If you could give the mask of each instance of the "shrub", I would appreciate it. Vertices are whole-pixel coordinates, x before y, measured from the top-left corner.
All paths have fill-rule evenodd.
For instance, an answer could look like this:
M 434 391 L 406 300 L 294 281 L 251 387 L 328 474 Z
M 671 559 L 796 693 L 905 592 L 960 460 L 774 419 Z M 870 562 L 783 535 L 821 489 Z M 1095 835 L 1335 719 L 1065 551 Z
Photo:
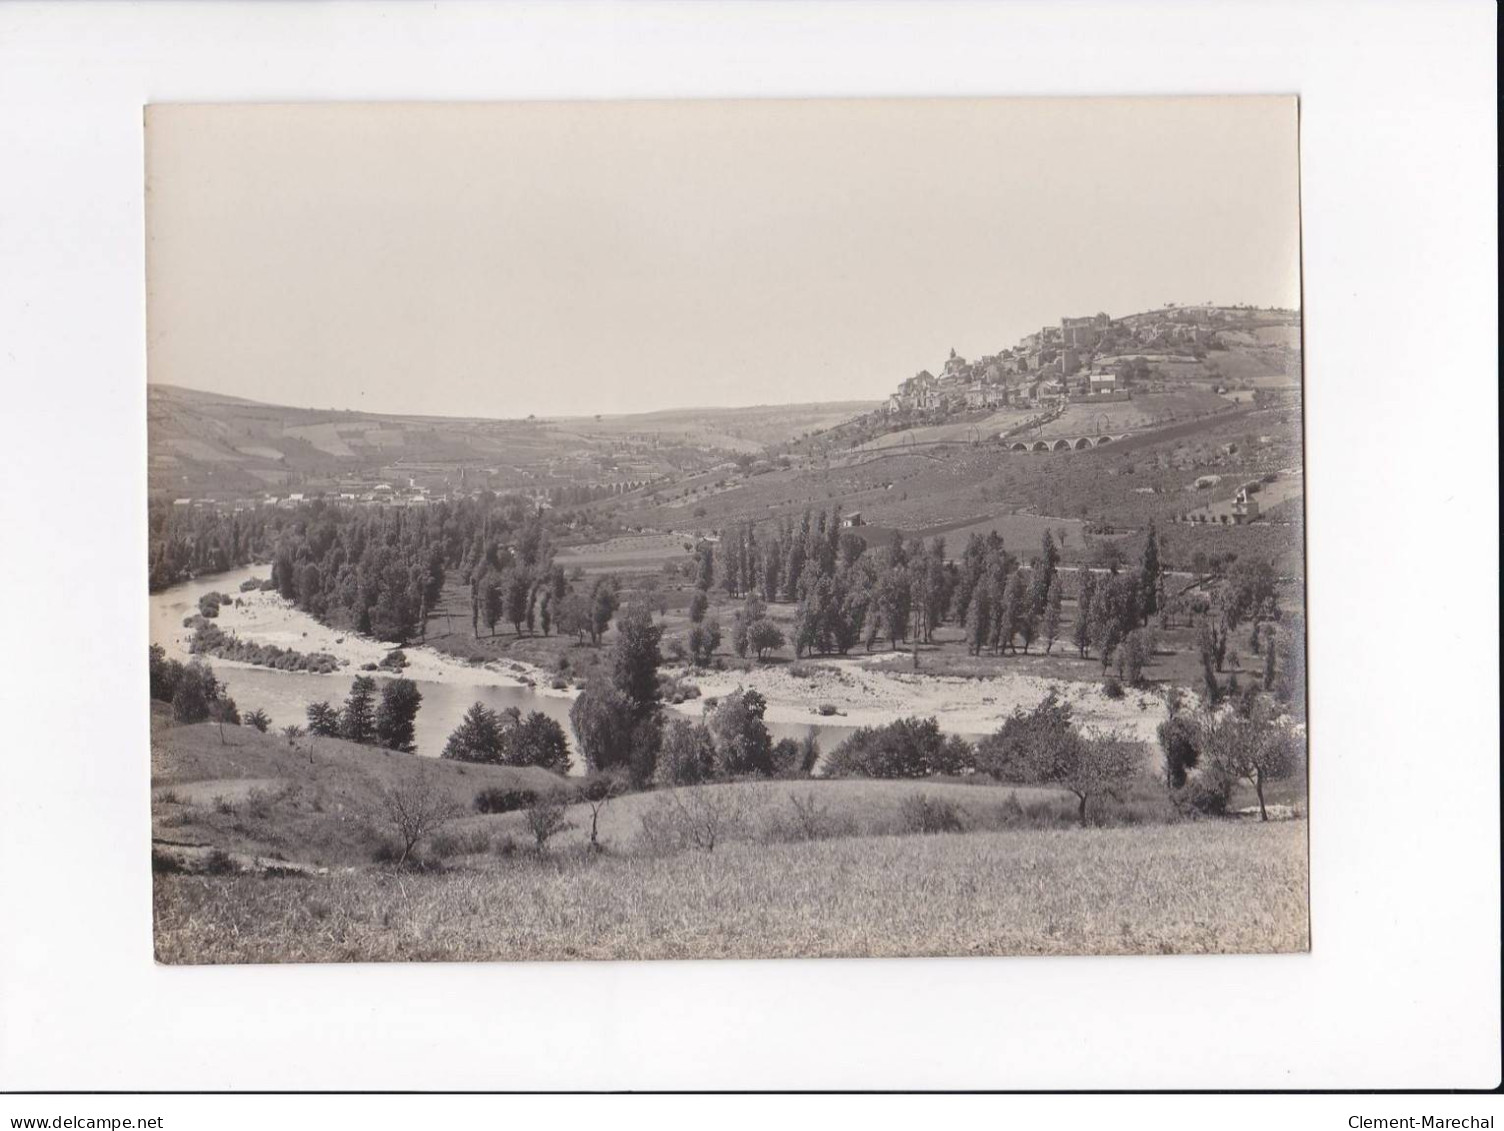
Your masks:
M 1022 827 L 1035 828 L 1057 827 L 1076 823 L 1076 816 L 1068 806 L 1057 800 L 1041 799 L 1021 803 L 1015 793 L 1010 792 L 1004 802 L 993 811 L 992 820 L 997 827 L 1004 828 Z
M 803 754 L 800 742 L 791 738 L 783 738 L 774 743 L 770 758 L 772 774 L 787 778 L 802 773 Z
M 1125 692 L 1122 684 L 1117 677 L 1109 675 L 1104 682 L 1103 689 L 1104 694 L 1110 699 L 1115 700 L 1120 700 L 1124 698 Z
M 266 733 L 271 725 L 271 721 L 268 715 L 262 710 L 258 708 L 243 716 L 243 724 L 251 726 L 261 733 Z
M 477 812 L 484 814 L 498 814 L 525 809 L 534 804 L 538 797 L 536 791 L 528 789 L 514 789 L 498 787 L 489 787 L 477 793 L 473 804 Z
M 432 853 L 439 858 L 484 854 L 490 850 L 491 842 L 489 832 L 482 827 L 452 832 L 445 831 L 434 834 L 430 839 L 430 848 Z
M 526 822 L 535 842 L 535 850 L 540 856 L 546 852 L 548 841 L 560 833 L 575 826 L 566 818 L 567 799 L 562 791 L 555 790 L 538 797 L 526 811 Z
M 210 851 L 203 866 L 203 870 L 206 874 L 217 875 L 232 874 L 240 871 L 239 867 L 229 854 L 217 848 Z
M 908 833 L 929 834 L 963 832 L 965 827 L 960 810 L 954 803 L 946 799 L 929 797 L 925 792 L 906 797 L 900 802 L 899 817 L 902 828 Z
M 711 853 L 717 845 L 746 834 L 749 814 L 742 789 L 700 786 L 673 790 L 661 794 L 654 805 L 641 815 L 638 845 L 651 853 L 661 853 L 692 848 Z
M 780 842 L 788 841 L 799 842 L 827 839 L 835 837 L 856 835 L 856 822 L 850 816 L 838 817 L 831 814 L 827 805 L 820 803 L 815 790 L 808 790 L 802 795 L 793 792 L 788 795 L 788 807 L 771 814 L 764 828 L 764 839 Z
M 879 727 L 862 727 L 847 737 L 827 758 L 824 772 L 829 776 L 862 776 L 878 778 L 916 778 L 939 774 L 962 774 L 975 769 L 976 756 L 971 746 L 957 736 L 943 736 L 935 718 L 908 717 Z
M 1208 769 L 1187 778 L 1184 784 L 1170 791 L 1170 798 L 1177 811 L 1185 815 L 1208 816 L 1224 816 L 1227 812 L 1236 782 L 1234 778 L 1213 768 Z
M 180 859 L 175 855 L 153 847 L 151 857 L 152 869 L 154 873 L 163 874 L 177 874 L 186 871 Z
M 1188 772 L 1198 764 L 1201 755 L 1198 746 L 1199 730 L 1194 721 L 1172 708 L 1170 715 L 1157 727 L 1157 736 L 1162 755 L 1163 774 L 1167 788 L 1175 790 L 1186 785 Z
M 255 818 L 266 820 L 271 814 L 271 809 L 274 798 L 264 790 L 258 789 L 253 789 L 247 794 L 246 801 L 247 811 Z
M 421 771 L 381 792 L 380 801 L 382 813 L 402 842 L 402 849 L 396 863 L 405 863 L 422 840 L 437 833 L 459 813 L 459 807 L 435 787 L 434 775 Z

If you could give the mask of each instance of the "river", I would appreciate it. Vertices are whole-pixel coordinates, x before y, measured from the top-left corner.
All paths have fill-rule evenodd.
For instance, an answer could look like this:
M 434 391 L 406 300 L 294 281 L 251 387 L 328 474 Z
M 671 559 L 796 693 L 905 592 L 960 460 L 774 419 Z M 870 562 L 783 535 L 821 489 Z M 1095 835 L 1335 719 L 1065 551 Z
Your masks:
M 172 657 L 187 661 L 192 632 L 182 622 L 196 611 L 200 596 L 215 590 L 241 599 L 241 604 L 222 607 L 218 624 L 245 640 L 309 652 L 328 652 L 351 663 L 334 674 L 283 671 L 206 657 L 220 680 L 226 684 L 242 713 L 259 708 L 267 713 L 275 727 L 305 723 L 307 706 L 320 700 L 339 706 L 363 663 L 380 659 L 392 646 L 324 626 L 271 592 L 239 593 L 241 581 L 269 576 L 269 566 L 255 566 L 196 579 L 150 595 L 150 639 Z M 585 770 L 568 717 L 573 700 L 571 693 L 530 688 L 508 671 L 470 665 L 418 645 L 403 649 L 411 662 L 403 674 L 417 683 L 423 699 L 414 727 L 418 754 L 437 757 L 470 706 L 479 701 L 496 710 L 514 706 L 525 712 L 539 710 L 561 723 L 570 737 L 574 774 Z M 801 737 L 814 725 L 824 750 L 832 749 L 853 727 L 769 722 L 773 737 Z M 685 714 L 699 714 L 703 700 L 684 705 Z

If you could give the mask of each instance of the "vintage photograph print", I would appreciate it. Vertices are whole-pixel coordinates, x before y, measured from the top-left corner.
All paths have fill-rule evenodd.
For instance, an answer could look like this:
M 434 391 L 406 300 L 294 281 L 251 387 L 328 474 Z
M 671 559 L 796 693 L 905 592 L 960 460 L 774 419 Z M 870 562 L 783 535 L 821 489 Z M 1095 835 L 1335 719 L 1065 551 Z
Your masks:
M 1309 939 L 1305 592 L 1298 104 L 1288 96 L 1223 98 L 149 106 L 145 114 L 148 361 L 151 839 L 156 957 L 163 964 L 1293 952 Z

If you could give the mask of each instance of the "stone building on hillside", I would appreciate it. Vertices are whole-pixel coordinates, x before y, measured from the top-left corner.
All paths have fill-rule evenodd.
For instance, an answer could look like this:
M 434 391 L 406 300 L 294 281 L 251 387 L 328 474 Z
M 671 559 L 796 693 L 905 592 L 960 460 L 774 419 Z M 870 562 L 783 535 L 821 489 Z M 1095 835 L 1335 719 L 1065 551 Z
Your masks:
M 1101 339 L 1103 332 L 1109 327 L 1111 320 L 1107 314 L 1099 312 L 1095 315 L 1082 317 L 1062 317 L 1060 331 L 1061 343 L 1064 347 L 1079 350 L 1089 350 L 1095 347 Z

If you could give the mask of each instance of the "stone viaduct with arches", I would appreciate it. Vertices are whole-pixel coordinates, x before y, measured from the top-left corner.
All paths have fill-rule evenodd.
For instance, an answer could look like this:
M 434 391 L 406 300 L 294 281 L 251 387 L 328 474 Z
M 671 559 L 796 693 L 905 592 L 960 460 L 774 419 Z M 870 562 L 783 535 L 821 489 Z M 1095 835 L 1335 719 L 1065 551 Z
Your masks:
M 1104 434 L 1096 436 L 1085 436 L 1073 438 L 1035 439 L 1037 440 L 1017 439 L 1006 443 L 1006 450 L 1019 453 L 1080 451 L 1092 449 L 1122 439 L 1123 435 L 1111 435 Z

